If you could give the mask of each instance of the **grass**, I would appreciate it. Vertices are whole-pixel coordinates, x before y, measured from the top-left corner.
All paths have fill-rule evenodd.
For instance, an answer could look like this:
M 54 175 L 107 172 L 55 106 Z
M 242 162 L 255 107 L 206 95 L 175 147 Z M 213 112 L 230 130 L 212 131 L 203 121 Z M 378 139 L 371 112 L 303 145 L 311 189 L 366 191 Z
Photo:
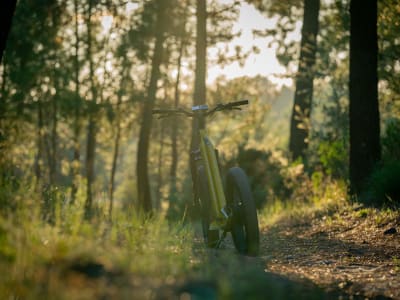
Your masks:
M 115 214 L 112 225 L 103 218 L 98 218 L 89 223 L 82 221 L 81 207 L 77 205 L 56 209 L 55 225 L 51 225 L 41 220 L 38 206 L 22 207 L 16 212 L 7 216 L 0 216 L 0 272 L 8 276 L 0 276 L 0 299 L 86 299 L 104 297 L 114 292 L 112 297 L 125 298 L 124 293 L 134 286 L 139 285 L 144 294 L 156 290 L 156 287 L 185 277 L 196 262 L 192 258 L 192 247 L 193 235 L 191 229 L 181 224 L 170 225 L 161 217 L 146 219 L 136 215 L 129 215 L 120 211 Z
M 271 199 L 266 205 L 260 213 L 260 218 L 261 226 L 270 226 L 282 220 L 289 220 L 294 223 L 302 223 L 307 222 L 316 217 L 324 215 L 326 219 L 328 218 L 341 207 L 348 204 L 346 192 L 346 187 L 344 182 L 336 181 L 331 181 L 327 182 L 323 182 L 317 185 L 312 182 L 305 182 L 300 188 L 301 192 L 297 191 L 290 199 L 283 200 L 279 199 Z M 299 193 L 308 196 L 297 197 Z
M 40 196 L 28 189 L 13 194 L 15 204 L 13 212 L 8 214 L 0 214 L 0 272 L 7 276 L 0 276 L 0 299 L 96 299 L 101 298 L 124 299 L 145 299 L 155 297 L 164 291 L 165 287 L 189 286 L 190 282 L 213 297 L 228 299 L 244 297 L 250 293 L 256 298 L 265 292 L 265 271 L 239 256 L 232 250 L 210 251 L 195 237 L 193 225 L 179 223 L 168 223 L 161 215 L 146 219 L 117 207 L 114 211 L 113 222 L 109 222 L 101 206 L 92 222 L 83 222 L 83 199 L 79 200 L 73 205 L 64 204 L 55 206 L 54 223 L 50 225 L 41 218 Z M 311 222 L 317 218 L 333 226 L 346 225 L 348 215 L 354 219 L 371 220 L 378 226 L 382 226 L 398 215 L 391 210 L 379 210 L 361 207 L 357 204 L 351 204 L 347 200 L 345 183 L 341 182 L 315 180 L 301 183 L 290 199 L 286 200 L 275 199 L 268 202 L 265 208 L 259 212 L 260 227 L 264 229 L 286 221 L 293 225 Z M 398 271 L 398 257 L 392 260 Z M 268 289 L 273 289 L 275 284 L 269 283 Z M 350 211 L 347 215 L 342 215 L 343 210 Z

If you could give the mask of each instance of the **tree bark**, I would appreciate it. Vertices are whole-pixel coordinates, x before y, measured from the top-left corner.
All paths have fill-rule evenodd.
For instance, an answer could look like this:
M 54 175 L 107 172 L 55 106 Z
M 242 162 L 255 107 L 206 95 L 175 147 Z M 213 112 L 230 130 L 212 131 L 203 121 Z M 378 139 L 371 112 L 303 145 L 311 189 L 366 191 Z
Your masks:
M 5 3 L 2 3 L 2 8 L 0 11 L 0 44 L 0 63 L 2 60 L 3 55 L 6 45 L 6 43 L 10 29 L 12 24 L 12 20 L 16 6 L 17 1 L 15 0 L 6 0 Z
M 351 19 L 350 32 L 350 80 L 349 84 L 350 96 L 350 180 L 351 192 L 354 194 L 359 194 L 363 187 L 367 178 L 376 164 L 380 159 L 381 152 L 380 143 L 380 127 L 377 82 L 378 82 L 377 73 L 377 56 L 378 52 L 377 39 L 377 1 L 372 0 L 368 1 L 352 0 L 350 6 L 350 15 Z
M 37 191 L 41 190 L 40 186 L 42 183 L 42 167 L 43 137 L 42 130 L 43 132 L 43 117 L 41 100 L 40 99 L 37 103 L 37 114 L 38 112 L 37 119 L 37 132 L 36 136 L 37 140 L 37 151 L 35 159 L 35 169 L 36 185 Z
M 171 140 L 171 156 L 172 158 L 170 170 L 170 193 L 169 191 L 170 197 L 175 195 L 177 190 L 176 181 L 177 170 L 178 162 L 178 123 L 174 121 L 172 125 Z M 181 68 L 181 63 L 183 51 L 183 42 L 181 42 L 179 53 L 177 68 L 177 75 L 175 84 L 174 105 L 176 109 L 179 105 L 180 99 L 179 88 Z
M 207 39 L 207 13 L 206 0 L 197 0 L 196 17 L 197 22 L 196 27 L 196 54 L 195 77 L 195 82 L 193 100 L 193 105 L 201 105 L 206 103 L 206 61 Z M 197 130 L 205 128 L 205 119 L 204 117 L 197 119 L 193 118 L 192 125 L 192 133 L 190 149 L 198 149 L 200 140 Z M 194 200 L 194 206 L 192 211 L 190 213 L 192 219 L 197 219 L 199 215 L 198 201 Z M 196 179 L 194 161 L 190 157 L 190 166 L 193 184 Z
M 110 199 L 109 206 L 109 219 L 111 222 L 112 218 L 113 204 L 114 200 L 113 195 L 114 197 L 115 180 L 115 176 L 117 167 L 117 163 L 119 152 L 120 143 L 121 131 L 120 108 L 121 102 L 122 102 L 122 98 L 121 91 L 118 95 L 117 110 L 117 118 L 116 116 L 117 126 L 116 135 L 114 143 L 114 151 L 111 172 L 109 186 L 109 195 Z
M 160 146 L 158 154 L 158 161 L 157 182 L 157 198 L 155 204 L 155 206 L 156 210 L 160 210 L 161 206 L 162 191 L 161 191 L 163 184 L 164 180 L 163 179 L 163 163 L 166 161 L 163 159 L 164 145 L 165 128 L 166 127 L 162 126 L 159 138 L 159 144 Z
M 92 215 L 93 205 L 92 185 L 94 180 L 95 149 L 96 147 L 96 134 L 97 128 L 95 117 L 96 103 L 97 95 L 97 91 L 94 80 L 94 65 L 92 53 L 92 35 L 91 20 L 93 0 L 89 0 L 88 14 L 87 27 L 87 35 L 88 33 L 87 41 L 88 45 L 87 50 L 87 58 L 89 62 L 89 73 L 92 98 L 89 104 L 89 116 L 87 138 L 86 167 L 87 189 L 86 193 L 85 212 L 85 219 L 90 219 Z
M 196 29 L 197 33 L 196 38 L 196 54 L 195 79 L 194 94 L 193 105 L 201 105 L 206 103 L 206 58 L 207 40 L 206 42 L 207 32 L 206 23 L 207 17 L 206 4 L 206 0 L 197 0 L 196 18 L 197 22 Z M 195 129 L 195 125 L 193 121 L 192 128 L 192 132 L 191 149 L 197 147 L 199 143 L 197 134 L 194 129 Z M 200 129 L 205 127 L 204 119 L 201 119 L 198 124 Z
M 308 140 L 310 128 L 310 120 L 312 104 L 313 88 L 314 70 L 317 41 L 317 37 L 319 24 L 318 20 L 320 4 L 320 0 L 304 0 L 304 9 L 302 33 L 301 45 L 298 70 L 296 77 L 296 88 L 293 107 L 292 110 L 290 130 L 289 150 L 292 155 L 292 159 L 295 160 L 304 156 L 308 146 Z
M 58 105 L 57 94 L 52 100 L 52 118 L 51 141 L 51 156 L 49 160 L 49 179 L 50 185 L 53 185 L 57 183 L 57 179 L 58 177 L 57 172 L 58 158 L 57 160 L 58 144 L 58 129 L 57 131 L 58 123 Z
M 177 191 L 177 181 L 176 179 L 178 163 L 178 123 L 174 121 L 172 125 L 171 140 L 171 156 L 172 158 L 170 170 L 170 189 L 169 193 L 170 199 L 174 199 Z M 176 109 L 179 106 L 180 100 L 180 92 L 179 87 L 180 81 L 182 60 L 185 44 L 186 21 L 187 15 L 187 5 L 184 12 L 182 30 L 180 38 L 179 52 L 178 56 L 177 65 L 177 73 L 174 90 L 174 105 Z
M 80 41 L 79 32 L 78 15 L 79 11 L 78 6 L 78 0 L 74 0 L 74 8 L 75 22 L 74 26 L 75 34 L 75 48 L 74 63 L 75 71 L 74 77 L 75 85 L 75 100 L 73 132 L 73 159 L 71 171 L 72 182 L 71 191 L 71 205 L 75 202 L 78 185 L 80 165 L 80 146 L 79 142 L 80 130 L 80 86 L 79 75 L 80 71 L 79 60 L 79 53 Z
M 86 169 L 87 189 L 86 193 L 85 212 L 85 219 L 90 219 L 92 215 L 93 203 L 93 194 L 92 187 L 94 179 L 94 167 L 95 159 L 96 137 L 96 123 L 94 119 L 95 117 L 92 111 L 89 117 L 87 136 L 86 162 Z
M 163 49 L 163 45 L 165 38 L 164 34 L 165 26 L 165 4 L 164 0 L 158 0 L 158 5 L 156 26 L 157 30 L 155 39 L 155 43 L 152 60 L 152 64 L 150 78 L 150 82 L 147 91 L 147 98 L 143 108 L 143 116 L 140 130 L 137 155 L 137 165 L 136 169 L 139 210 L 147 214 L 152 214 L 152 201 L 148 173 L 148 158 L 149 146 L 152 123 L 152 111 L 155 102 L 157 89 L 157 83 L 160 76 L 160 66 L 162 62 Z

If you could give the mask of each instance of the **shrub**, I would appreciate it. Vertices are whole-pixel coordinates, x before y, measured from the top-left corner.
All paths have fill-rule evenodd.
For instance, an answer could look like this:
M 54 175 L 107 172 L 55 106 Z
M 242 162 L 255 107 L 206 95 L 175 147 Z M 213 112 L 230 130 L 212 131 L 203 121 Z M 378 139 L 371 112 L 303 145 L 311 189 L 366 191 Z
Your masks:
M 382 144 L 383 156 L 384 160 L 389 161 L 396 161 L 394 160 L 400 161 L 400 119 L 392 119 L 387 122 L 386 127 L 385 133 L 382 139 Z
M 321 141 L 318 147 L 318 152 L 319 160 L 325 172 L 335 178 L 342 178 L 347 176 L 347 154 L 346 145 L 341 141 L 335 140 L 337 141 Z
M 380 206 L 384 205 L 391 206 L 400 206 L 400 187 L 399 183 L 400 173 L 400 161 L 394 161 L 390 162 L 387 162 L 383 165 L 375 170 L 370 176 L 368 181 L 366 193 L 361 197 L 361 201 L 367 204 Z
M 364 203 L 369 205 L 399 207 L 400 205 L 400 187 L 399 183 L 400 173 L 400 119 L 390 119 L 386 124 L 385 132 L 381 140 L 382 148 L 382 164 L 374 170 L 367 181 L 366 187 L 365 191 L 360 200 Z
M 285 186 L 284 179 L 281 173 L 282 166 L 280 162 L 273 158 L 272 153 L 260 150 L 239 148 L 237 159 L 236 161 L 239 166 L 244 169 L 249 178 L 257 208 L 260 208 L 270 199 L 275 197 L 286 198 L 290 192 Z M 235 163 L 229 160 L 225 165 L 226 168 L 231 166 Z

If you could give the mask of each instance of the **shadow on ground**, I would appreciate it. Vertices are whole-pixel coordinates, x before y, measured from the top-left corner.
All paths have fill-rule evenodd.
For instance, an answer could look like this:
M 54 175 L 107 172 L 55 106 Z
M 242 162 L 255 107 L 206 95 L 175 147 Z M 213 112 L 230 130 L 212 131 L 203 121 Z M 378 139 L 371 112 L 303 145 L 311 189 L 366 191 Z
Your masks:
M 157 299 L 196 299 L 200 300 L 223 299 L 278 299 L 282 300 L 289 299 L 365 299 L 365 296 L 349 295 L 339 289 L 333 290 L 328 290 L 320 288 L 311 281 L 306 279 L 293 280 L 281 275 L 264 270 L 265 261 L 261 258 L 252 258 L 233 254 L 230 249 L 209 250 L 206 274 L 202 274 L 199 279 L 189 279 L 179 286 L 160 290 Z M 373 297 L 367 299 L 390 299 L 383 297 Z

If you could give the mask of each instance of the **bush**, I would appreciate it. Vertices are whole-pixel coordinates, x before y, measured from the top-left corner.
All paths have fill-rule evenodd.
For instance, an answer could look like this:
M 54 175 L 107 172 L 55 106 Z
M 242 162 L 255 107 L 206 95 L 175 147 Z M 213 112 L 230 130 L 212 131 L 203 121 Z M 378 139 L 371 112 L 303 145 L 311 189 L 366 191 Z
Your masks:
M 400 187 L 399 183 L 400 173 L 400 119 L 390 119 L 386 124 L 386 130 L 381 140 L 382 148 L 382 164 L 375 169 L 369 177 L 366 186 L 365 193 L 361 195 L 361 201 L 366 204 L 377 206 L 391 206 L 400 207 Z
M 391 119 L 386 125 L 385 133 L 382 139 L 382 143 L 383 157 L 385 161 L 400 161 L 400 119 Z
M 374 171 L 369 178 L 366 193 L 361 197 L 361 201 L 367 204 L 372 205 L 382 206 L 384 205 L 392 207 L 400 207 L 400 187 L 399 183 L 400 173 L 400 161 L 393 161 L 391 162 L 387 162 L 383 165 Z
M 287 197 L 290 192 L 286 187 L 284 183 L 284 179 L 281 173 L 282 165 L 277 160 L 272 157 L 272 153 L 253 149 L 249 149 L 239 148 L 238 154 L 236 162 L 247 174 L 250 182 L 257 208 L 260 208 L 264 206 L 267 200 L 276 197 L 283 198 Z M 227 168 L 235 164 L 233 161 L 228 161 L 225 167 Z
M 318 147 L 318 152 L 319 160 L 325 172 L 335 178 L 343 178 L 347 176 L 348 163 L 347 156 L 347 148 L 342 141 L 321 141 Z

